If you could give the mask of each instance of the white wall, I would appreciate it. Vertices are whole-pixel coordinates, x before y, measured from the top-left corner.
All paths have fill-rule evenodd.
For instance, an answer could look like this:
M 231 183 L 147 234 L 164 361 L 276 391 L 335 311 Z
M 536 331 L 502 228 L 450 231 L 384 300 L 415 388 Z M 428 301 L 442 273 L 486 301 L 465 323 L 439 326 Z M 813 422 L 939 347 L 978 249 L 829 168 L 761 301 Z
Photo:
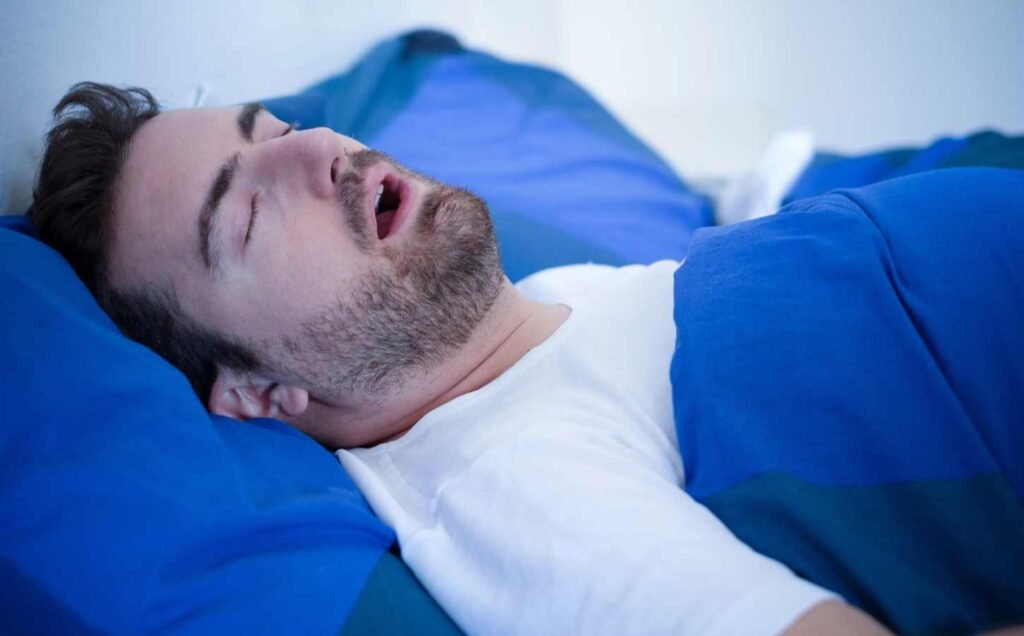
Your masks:
M 296 90 L 338 70 L 379 39 L 422 24 L 449 29 L 471 46 L 484 47 L 507 57 L 544 63 L 568 72 L 594 92 L 687 175 L 703 176 L 730 173 L 750 165 L 773 132 L 800 127 L 810 129 L 824 147 L 855 151 L 896 143 L 918 143 L 942 133 L 962 133 L 985 125 L 1024 132 L 1024 4 L 1023 0 L 739 0 L 614 2 L 603 0 L 343 0 L 146 2 L 142 1 L 3 0 L 0 46 L 0 210 L 21 211 L 27 203 L 49 110 L 70 84 L 83 79 L 147 86 L 169 105 L 186 105 L 198 83 L 209 87 L 209 104 L 228 103 Z
M 697 173 L 729 171 L 749 164 L 771 134 L 783 129 L 808 128 L 824 147 L 855 151 L 891 144 L 921 142 L 943 133 L 963 133 L 984 126 L 1024 131 L 1024 0 L 803 0 L 676 2 L 661 0 L 638 3 L 634 9 L 618 3 L 581 0 L 565 1 L 566 18 L 575 28 L 562 28 L 561 64 L 590 86 L 683 170 Z

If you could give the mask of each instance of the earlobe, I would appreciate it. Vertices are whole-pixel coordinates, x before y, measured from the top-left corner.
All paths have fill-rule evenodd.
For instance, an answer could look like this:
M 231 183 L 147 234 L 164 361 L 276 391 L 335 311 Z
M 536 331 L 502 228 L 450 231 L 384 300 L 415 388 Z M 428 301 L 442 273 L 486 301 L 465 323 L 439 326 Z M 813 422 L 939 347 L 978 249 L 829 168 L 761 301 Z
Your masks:
M 287 386 L 278 384 L 274 386 L 270 393 L 271 401 L 275 404 L 282 414 L 288 417 L 297 417 L 307 410 L 309 402 L 309 395 L 307 390 L 292 386 Z

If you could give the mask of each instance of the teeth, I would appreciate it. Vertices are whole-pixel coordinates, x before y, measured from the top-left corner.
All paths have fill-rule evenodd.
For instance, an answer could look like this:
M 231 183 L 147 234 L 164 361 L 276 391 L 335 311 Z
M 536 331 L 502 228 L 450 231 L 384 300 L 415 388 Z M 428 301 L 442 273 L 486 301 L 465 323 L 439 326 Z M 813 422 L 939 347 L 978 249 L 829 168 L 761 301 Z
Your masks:
M 375 212 L 379 211 L 379 206 L 380 202 L 384 189 L 383 184 L 379 185 L 375 200 L 374 207 Z

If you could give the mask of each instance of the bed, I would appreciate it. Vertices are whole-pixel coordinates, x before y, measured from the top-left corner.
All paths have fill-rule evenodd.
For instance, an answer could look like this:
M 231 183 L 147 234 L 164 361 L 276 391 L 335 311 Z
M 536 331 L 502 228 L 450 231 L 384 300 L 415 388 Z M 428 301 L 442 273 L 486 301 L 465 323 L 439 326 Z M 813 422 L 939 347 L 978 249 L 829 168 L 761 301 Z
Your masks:
M 459 631 L 396 558 L 393 533 L 375 517 L 332 455 L 301 433 L 274 419 L 241 423 L 208 415 L 182 376 L 152 352 L 121 337 L 62 259 L 34 238 L 33 227 L 23 217 L 4 217 L 0 226 L 0 289 L 6 308 L 0 315 L 0 449 L 4 458 L 0 488 L 4 615 L 19 631 L 64 633 L 91 632 L 454 633 Z M 693 244 L 701 267 L 717 244 L 707 229 L 715 222 L 712 197 L 693 188 L 576 83 L 555 71 L 506 61 L 466 48 L 446 32 L 415 31 L 381 43 L 348 69 L 296 95 L 270 97 L 263 103 L 279 118 L 309 127 L 328 126 L 389 154 L 411 168 L 479 193 L 491 206 L 505 270 L 513 281 L 547 267 L 583 262 L 617 265 L 685 258 Z M 955 165 L 1024 166 L 1020 140 L 988 132 L 973 137 L 862 157 L 818 154 L 786 195 L 795 204 L 836 187 L 857 187 L 891 177 Z M 744 369 L 676 369 L 680 385 L 715 376 L 722 392 Z M 714 322 L 735 309 L 712 313 L 680 346 L 718 340 L 698 331 L 736 327 Z M 687 436 L 701 430 L 688 404 Z M 686 301 L 708 308 L 708 298 L 688 296 Z M 704 493 L 712 504 L 721 491 L 710 487 Z M 686 360 L 703 360 L 701 352 L 688 352 Z M 688 395 L 708 393 L 696 383 Z M 734 499 L 717 512 L 729 516 Z M 739 385 L 727 404 L 745 394 Z M 739 515 L 736 526 L 754 523 Z

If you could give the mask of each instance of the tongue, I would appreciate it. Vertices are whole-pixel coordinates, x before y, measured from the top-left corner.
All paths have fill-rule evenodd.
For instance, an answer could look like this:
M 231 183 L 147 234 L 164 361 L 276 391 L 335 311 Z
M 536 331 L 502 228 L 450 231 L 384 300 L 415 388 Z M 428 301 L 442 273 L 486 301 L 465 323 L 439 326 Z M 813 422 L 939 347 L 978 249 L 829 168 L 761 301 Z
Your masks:
M 383 239 L 388 235 L 395 211 L 388 211 L 380 214 L 376 215 L 377 233 L 379 239 Z

